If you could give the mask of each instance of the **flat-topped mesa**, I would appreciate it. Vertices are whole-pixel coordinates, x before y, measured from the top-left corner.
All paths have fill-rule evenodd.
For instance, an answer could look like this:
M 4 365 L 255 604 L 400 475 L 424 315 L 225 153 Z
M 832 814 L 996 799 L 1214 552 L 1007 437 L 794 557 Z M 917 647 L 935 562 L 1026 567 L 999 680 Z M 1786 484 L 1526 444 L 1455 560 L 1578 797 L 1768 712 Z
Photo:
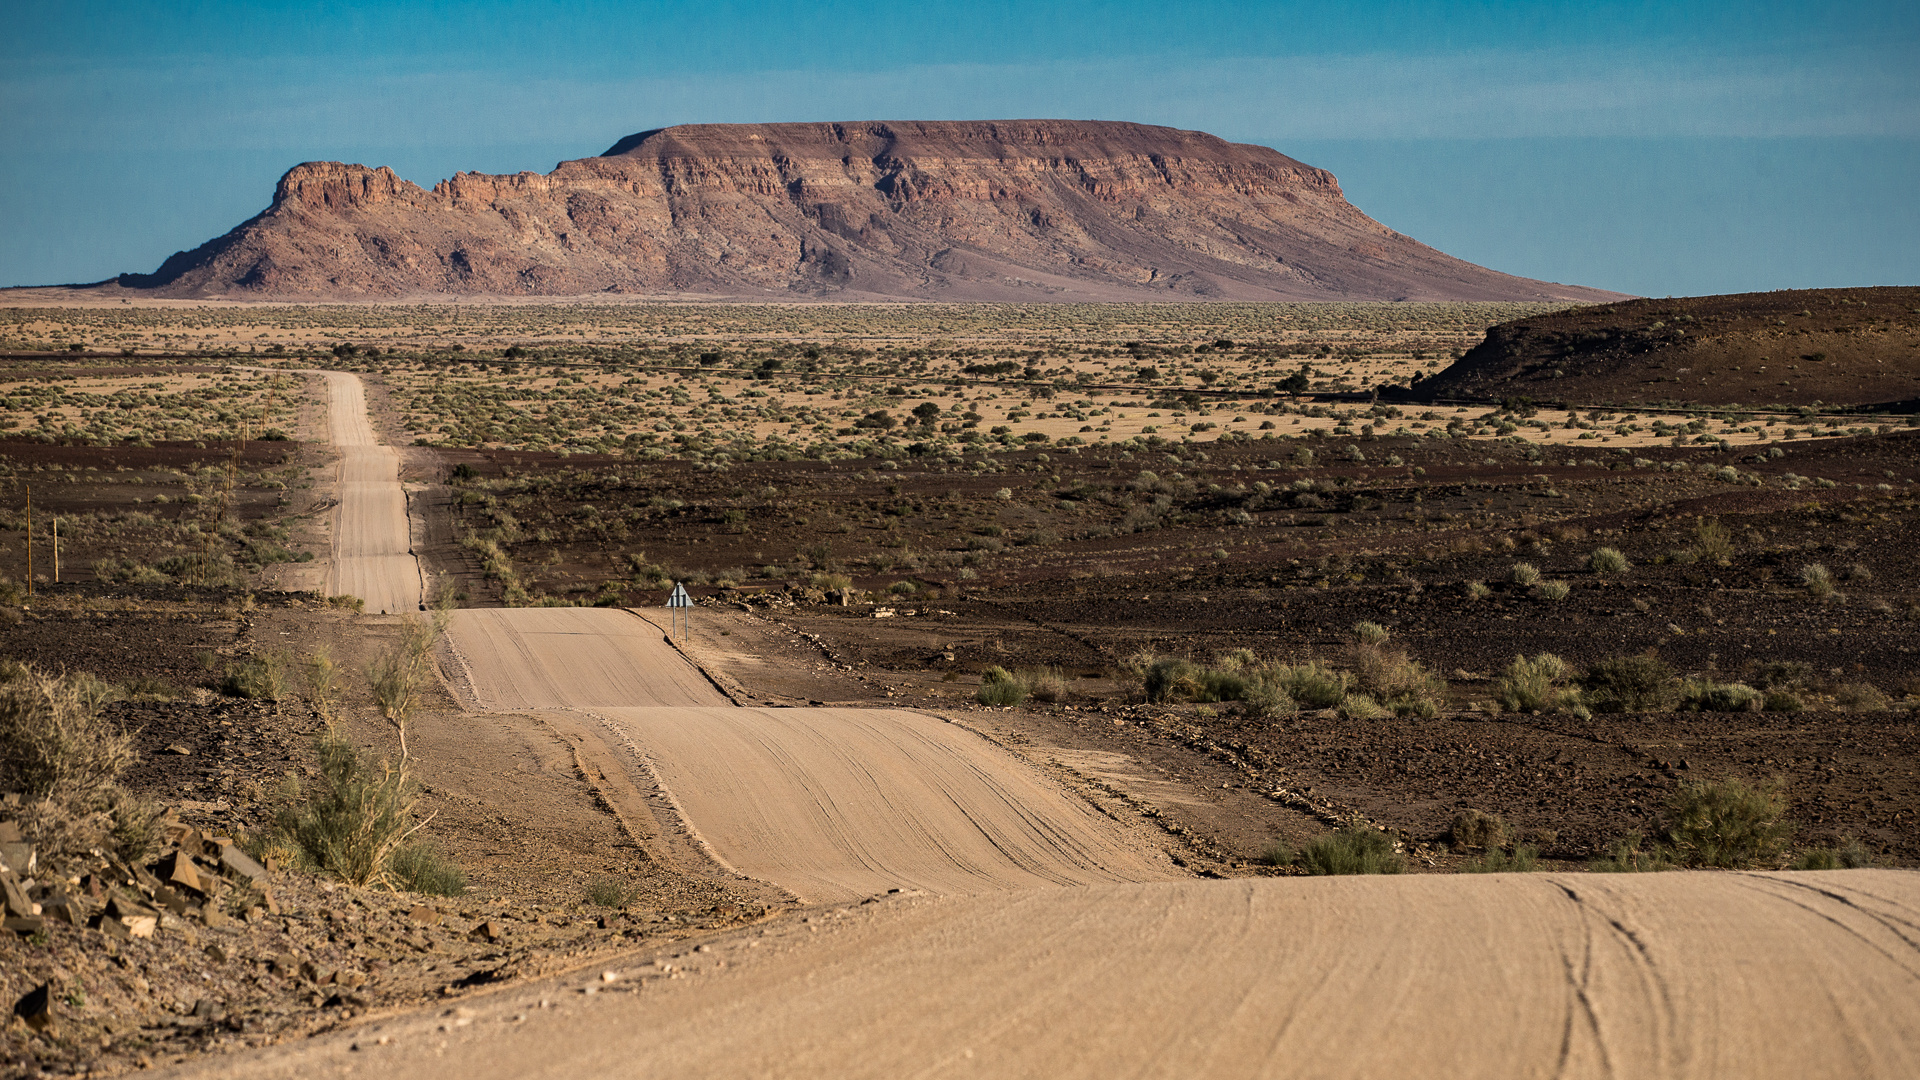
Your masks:
M 428 194 L 416 185 L 401 178 L 388 167 L 371 168 L 361 165 L 336 162 L 307 162 L 290 169 L 278 183 L 273 202 L 276 209 L 293 203 L 310 210 L 342 211 L 354 208 L 377 206 L 394 198 L 418 204 Z
M 463 171 L 425 191 L 385 168 L 312 161 L 287 172 L 269 209 L 217 240 L 171 258 L 154 275 L 123 275 L 118 283 L 170 296 L 323 299 L 461 295 L 697 294 L 743 298 L 990 300 L 1307 300 L 1610 299 L 1615 295 L 1503 275 L 1447 256 L 1375 222 L 1346 201 L 1334 176 L 1265 147 L 1231 143 L 1205 133 L 1121 122 L 1017 120 L 691 125 L 642 132 L 619 141 L 601 156 L 562 162 L 551 172 L 498 176 Z

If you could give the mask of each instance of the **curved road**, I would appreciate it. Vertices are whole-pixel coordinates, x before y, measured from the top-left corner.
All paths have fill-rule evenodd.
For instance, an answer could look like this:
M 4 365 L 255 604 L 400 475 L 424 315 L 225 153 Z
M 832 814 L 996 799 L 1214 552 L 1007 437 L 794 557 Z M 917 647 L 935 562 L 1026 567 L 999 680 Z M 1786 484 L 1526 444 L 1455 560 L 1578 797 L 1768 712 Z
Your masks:
M 823 894 L 849 894 L 924 872 L 924 889 L 717 938 L 706 951 L 638 957 L 623 971 L 539 983 L 469 1000 L 469 1014 L 450 1021 L 437 1010 L 389 1019 L 341 1035 L 198 1063 L 189 1071 L 227 1076 L 633 1077 L 1442 1078 L 1908 1077 L 1920 1075 L 1920 876 L 1909 872 L 1569 874 L 1181 881 L 1025 888 L 1130 871 L 1098 822 L 1004 754 L 936 719 L 887 710 L 733 710 L 711 701 L 668 646 L 623 628 L 621 612 L 463 612 L 454 632 L 481 701 L 593 709 L 629 731 L 717 855 L 747 872 Z

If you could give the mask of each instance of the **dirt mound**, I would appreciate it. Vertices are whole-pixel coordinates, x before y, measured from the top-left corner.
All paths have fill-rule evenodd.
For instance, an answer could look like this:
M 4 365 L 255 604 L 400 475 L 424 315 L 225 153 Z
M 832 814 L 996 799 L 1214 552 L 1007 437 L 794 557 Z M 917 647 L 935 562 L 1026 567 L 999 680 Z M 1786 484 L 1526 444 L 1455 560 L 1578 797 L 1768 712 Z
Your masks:
M 1920 405 L 1920 287 L 1797 290 L 1685 298 L 1643 299 L 1561 311 L 1498 325 L 1458 362 L 1412 389 L 1418 400 L 1466 399 L 1491 401 L 1520 396 L 1581 405 L 1684 404 L 1762 406 L 1890 405 L 1908 412 Z
M 993 121 L 681 126 L 623 138 L 603 156 L 563 162 L 547 175 L 461 173 L 427 191 L 382 168 L 326 162 L 300 164 L 282 177 L 271 208 L 222 237 L 169 259 L 154 274 L 128 274 L 102 287 L 170 297 L 326 299 L 447 295 L 709 294 L 756 298 L 913 298 L 959 300 L 1607 300 L 1619 295 L 1513 277 L 1451 258 L 1376 223 L 1346 201 L 1334 176 L 1263 147 L 1231 143 L 1203 133 L 1119 122 Z

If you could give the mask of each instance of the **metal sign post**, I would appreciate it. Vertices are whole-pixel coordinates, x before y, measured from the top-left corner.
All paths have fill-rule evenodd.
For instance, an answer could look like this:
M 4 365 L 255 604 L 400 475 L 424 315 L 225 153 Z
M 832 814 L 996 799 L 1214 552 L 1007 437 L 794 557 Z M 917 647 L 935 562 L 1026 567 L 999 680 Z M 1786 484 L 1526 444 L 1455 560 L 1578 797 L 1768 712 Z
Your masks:
M 680 582 L 676 584 L 666 603 L 670 616 L 669 637 L 673 635 L 677 622 L 683 641 L 690 635 L 690 611 L 692 604 L 690 596 Z

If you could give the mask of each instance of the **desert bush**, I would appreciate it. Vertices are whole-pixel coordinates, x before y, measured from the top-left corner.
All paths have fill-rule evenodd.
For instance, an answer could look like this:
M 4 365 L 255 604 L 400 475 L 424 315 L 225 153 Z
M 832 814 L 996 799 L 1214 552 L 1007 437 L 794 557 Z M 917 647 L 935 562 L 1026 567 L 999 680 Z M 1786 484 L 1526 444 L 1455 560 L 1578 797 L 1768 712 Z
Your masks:
M 1468 873 L 1527 873 L 1537 870 L 1538 848 L 1532 845 L 1516 844 L 1510 850 L 1500 847 L 1491 847 L 1480 857 L 1464 861 L 1459 870 Z
M 1491 596 L 1493 590 L 1481 580 L 1469 580 L 1464 586 L 1469 598 L 1476 600 L 1484 600 Z
M 1808 594 L 1816 599 L 1825 600 L 1830 599 L 1839 594 L 1832 573 L 1824 564 L 1814 563 L 1801 568 L 1800 579 Z
M 1630 563 L 1622 552 L 1612 547 L 1601 547 L 1591 553 L 1588 560 L 1588 568 L 1597 574 L 1623 573 L 1630 568 Z
M 809 580 L 810 587 L 828 592 L 849 590 L 852 586 L 852 578 L 845 574 L 821 572 L 812 574 Z
M 1811 665 L 1803 662 L 1783 661 L 1765 663 L 1752 669 L 1751 684 L 1763 690 L 1801 690 L 1808 687 L 1813 677 Z
M 1355 624 L 1353 630 L 1355 642 L 1362 646 L 1380 647 L 1385 645 L 1390 637 L 1390 632 L 1384 627 L 1377 623 L 1370 621 L 1362 621 Z
M 1298 863 L 1312 875 L 1396 874 L 1404 871 L 1404 859 L 1395 849 L 1394 842 L 1383 832 L 1357 823 L 1311 841 L 1299 854 Z
M 1368 721 L 1380 719 L 1391 715 L 1390 711 L 1377 702 L 1370 695 L 1355 692 L 1347 694 L 1337 707 L 1337 713 L 1344 719 L 1355 721 Z
M 1730 559 L 1734 550 L 1730 531 L 1716 518 L 1701 518 L 1696 523 L 1694 531 L 1699 555 L 1716 563 L 1724 563 Z
M 1738 868 L 1772 861 L 1783 850 L 1795 827 L 1785 818 L 1786 800 L 1783 784 L 1777 780 L 1753 785 L 1735 777 L 1718 780 L 1682 783 L 1668 805 L 1666 833 L 1676 861 L 1687 865 Z
M 1225 651 L 1215 656 L 1214 666 L 1225 672 L 1238 672 L 1259 669 L 1261 660 L 1252 650 L 1240 648 Z
M 411 756 L 407 743 L 408 723 L 420 692 L 430 679 L 432 670 L 431 651 L 451 620 L 451 600 L 443 598 L 432 616 L 424 619 L 411 615 L 401 617 L 398 636 L 369 663 L 368 674 L 372 694 L 384 717 L 394 723 L 399 732 L 403 758 Z
M 1594 711 L 1612 713 L 1661 710 L 1671 707 L 1679 697 L 1673 671 L 1665 662 L 1650 654 L 1635 655 L 1615 655 L 1603 658 L 1589 667 L 1579 680 L 1585 702 Z
M 1284 842 L 1277 840 L 1265 846 L 1255 860 L 1258 864 L 1273 867 L 1284 867 L 1292 864 L 1296 858 L 1291 846 Z
M 0 666 L 0 791 L 20 793 L 28 800 L 52 800 L 83 814 L 104 809 L 121 774 L 139 759 L 130 733 L 99 713 L 100 693 L 92 680 L 49 675 L 29 665 L 8 662 Z
M 1800 854 L 1790 866 L 1795 870 L 1836 870 L 1869 868 L 1875 865 L 1877 860 L 1870 849 L 1856 839 L 1848 838 L 1835 847 L 1810 849 Z
M 1330 708 L 1338 705 L 1347 695 L 1352 680 L 1347 673 L 1332 669 L 1316 660 L 1299 665 L 1277 668 L 1273 673 L 1273 680 L 1289 697 L 1303 705 L 1314 708 Z
M 1026 689 L 1028 695 L 1043 702 L 1054 703 L 1064 700 L 1070 695 L 1070 685 L 1065 675 L 1056 667 L 1022 668 L 1015 672 L 1015 677 Z
M 331 607 L 358 613 L 364 611 L 364 599 L 347 594 L 339 594 L 327 597 L 327 604 Z
M 397 768 L 356 749 L 337 731 L 328 727 L 315 738 L 320 769 L 309 786 L 290 775 L 283 790 L 284 802 L 275 817 L 275 830 L 298 852 L 303 863 L 355 886 L 392 885 L 396 880 L 390 863 L 414 832 L 408 818 L 413 802 L 412 785 L 404 764 Z
M 1027 696 L 1027 688 L 1007 670 L 998 666 L 989 666 L 982 674 L 982 681 L 975 698 L 981 705 L 996 706 L 1015 706 L 1021 704 Z
M 1512 565 L 1509 572 L 1510 580 L 1517 585 L 1528 587 L 1538 584 L 1541 580 L 1541 573 L 1532 563 L 1520 562 Z
M 392 854 L 389 866 L 395 885 L 407 891 L 445 897 L 458 897 L 466 892 L 467 880 L 464 870 L 431 841 L 418 841 L 401 847 Z
M 280 701 L 287 691 L 287 673 L 290 657 L 286 651 L 274 649 L 242 658 L 228 665 L 220 684 L 221 693 L 250 700 Z
M 1390 650 L 1373 645 L 1359 644 L 1352 649 L 1353 675 L 1359 689 L 1395 715 L 1434 716 L 1443 700 L 1447 684 L 1400 650 Z
M 1588 868 L 1590 872 L 1613 873 L 1650 872 L 1670 870 L 1673 864 L 1668 852 L 1658 845 L 1646 846 L 1644 834 L 1633 830 L 1612 843 L 1606 856 L 1590 862 Z
M 613 876 L 603 875 L 590 879 L 585 888 L 585 897 L 588 903 L 607 908 L 625 908 L 637 900 L 641 893 L 640 888 L 625 879 Z
M 1706 678 L 1689 678 L 1682 681 L 1679 691 L 1679 708 L 1691 711 L 1736 712 L 1760 710 L 1765 704 L 1766 694 L 1742 683 L 1721 684 Z
M 1470 808 L 1457 813 L 1450 824 L 1448 839 L 1455 850 L 1484 850 L 1503 846 L 1506 842 L 1509 830 L 1504 820 L 1498 816 Z
M 1530 658 L 1518 655 L 1495 682 L 1494 690 L 1498 701 L 1506 709 L 1519 712 L 1541 712 L 1564 711 L 1581 714 L 1586 711 L 1578 689 L 1567 685 L 1568 665 L 1554 654 L 1542 653 Z
M 1535 595 L 1542 599 L 1553 601 L 1565 600 L 1570 594 L 1571 588 L 1565 581 L 1541 581 L 1535 590 Z
M 1765 692 L 1763 705 L 1764 711 L 1788 713 L 1803 711 L 1806 703 L 1800 696 L 1790 691 L 1775 690 Z
M 1848 710 L 1862 712 L 1882 712 L 1891 708 L 1892 702 L 1888 695 L 1871 685 L 1863 682 L 1853 682 L 1840 685 L 1833 690 L 1835 703 Z

